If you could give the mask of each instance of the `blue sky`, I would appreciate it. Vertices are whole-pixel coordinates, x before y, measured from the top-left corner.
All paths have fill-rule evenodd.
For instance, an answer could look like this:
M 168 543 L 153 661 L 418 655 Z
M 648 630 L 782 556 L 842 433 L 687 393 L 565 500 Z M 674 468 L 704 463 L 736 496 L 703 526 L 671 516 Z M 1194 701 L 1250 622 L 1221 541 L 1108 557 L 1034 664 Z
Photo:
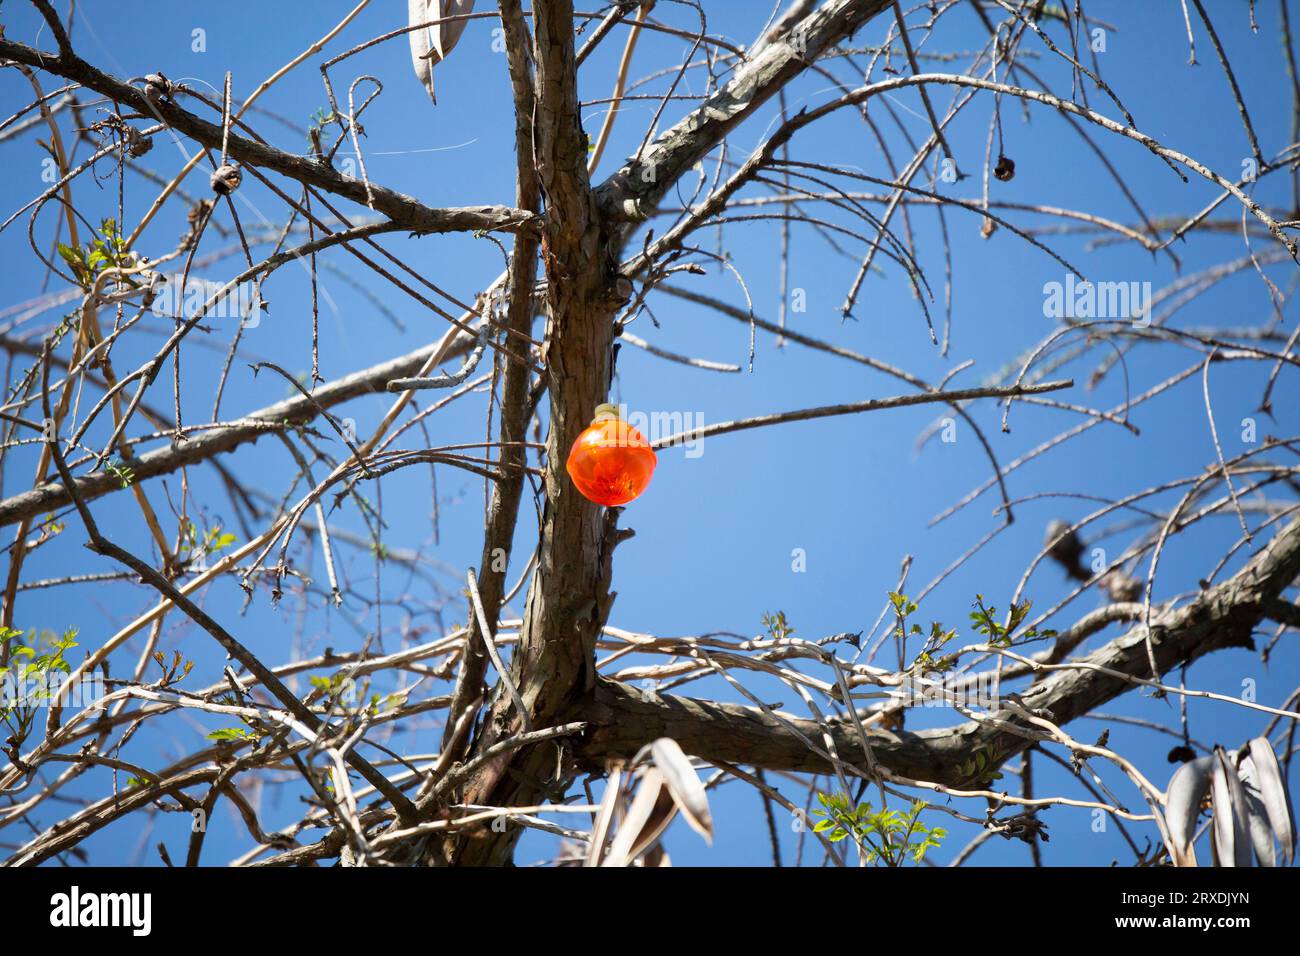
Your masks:
M 702 456 L 663 451 L 651 489 L 623 517 L 638 534 L 617 553 L 613 625 L 659 635 L 760 632 L 762 612 L 781 610 L 802 638 L 870 628 L 910 554 L 912 594 L 999 523 L 994 492 L 933 528 L 930 519 L 991 475 L 986 456 L 963 423 L 953 443 L 915 441 L 941 413 L 922 407 L 792 424 L 707 439 Z M 789 315 L 792 327 L 937 381 L 967 360 L 951 387 L 973 387 L 1051 331 L 1042 310 L 1044 283 L 1065 279 L 1062 265 L 1003 229 L 983 240 L 978 216 L 950 209 L 952 336 L 947 357 L 932 345 L 905 273 L 891 261 L 867 279 L 852 321 L 839 314 L 861 250 L 842 257 L 805 226 L 795 227 L 788 286 L 804 291 L 807 310 Z M 513 202 L 513 126 L 504 57 L 492 50 L 491 21 L 473 21 L 453 55 L 436 69 L 436 109 L 413 77 L 404 39 L 351 58 L 331 75 L 338 91 L 362 73 L 379 79 L 384 92 L 366 114 L 365 163 L 371 178 L 435 206 Z M 73 37 L 83 57 L 122 78 L 155 72 L 213 93 L 229 69 L 242 96 L 345 15 L 349 2 L 265 4 L 254 21 L 184 5 L 129 2 L 81 5 Z M 1092 2 L 1087 13 L 1111 23 L 1100 67 L 1144 131 L 1235 180 L 1250 149 L 1205 32 L 1196 31 L 1200 66 L 1191 68 L 1178 5 Z M 752 373 L 722 374 L 672 364 L 625 345 L 613 396 L 633 409 L 702 415 L 706 422 L 909 392 L 904 383 L 759 332 Z M 1011 475 L 1012 497 L 1046 493 L 1122 496 L 1169 478 L 1195 473 L 1215 459 L 1198 375 L 1132 414 L 1141 436 L 1105 425 Z M 481 549 L 482 481 L 441 468 L 435 543 L 428 470 L 411 469 L 385 479 L 372 496 L 389 522 L 388 547 L 422 549 L 442 589 L 385 568 L 385 588 L 409 591 L 426 610 L 407 624 L 453 628 L 466 617 L 460 577 Z M 1017 176 L 990 186 L 993 199 L 1071 208 L 1131 223 L 1132 208 L 1084 142 L 1052 111 L 1003 101 L 1003 133 Z M 202 603 L 268 661 L 350 647 L 381 627 L 386 649 L 396 648 L 404 611 L 385 604 L 381 619 L 355 599 L 336 612 L 314 594 L 305 614 L 295 598 L 273 608 L 264 590 L 245 608 L 236 583 L 210 587 Z M 434 340 L 446 326 L 379 278 L 353 272 L 404 328 L 333 273 L 321 274 L 320 364 L 328 380 Z M 962 628 L 976 592 L 1003 608 L 1052 518 L 1078 519 L 1094 507 L 1085 500 L 1042 496 L 1016 508 L 1017 521 L 924 601 L 918 617 Z M 271 359 L 296 375 L 310 369 L 308 287 L 303 271 L 285 267 L 266 287 L 271 313 L 245 339 L 249 359 L 234 364 L 221 409 L 228 419 L 286 396 L 284 381 L 247 371 L 247 361 Z M 1258 10 L 1259 34 L 1247 30 L 1244 4 L 1210 4 L 1267 156 L 1288 145 L 1290 107 L 1273 4 Z M 1047 237 L 1092 279 L 1166 283 L 1245 253 L 1239 231 L 1197 236 L 1178 247 L 1181 269 L 1128 243 L 1086 250 L 1086 236 Z M 677 864 L 766 865 L 771 851 L 754 792 L 730 782 L 713 792 L 717 837 L 711 849 L 678 821 L 665 842 Z M 1241 453 L 1242 418 L 1277 436 L 1296 432 L 1297 375 L 1285 368 L 1274 391 L 1275 422 L 1257 412 L 1268 364 L 1216 363 L 1209 376 L 1224 454 Z M 630 331 L 671 351 L 747 367 L 750 331 L 741 323 L 659 294 Z M 154 600 L 143 587 L 29 591 L 17 603 L 20 627 L 81 628 L 83 646 L 93 645 Z M 413 267 L 466 301 L 501 269 L 501 251 L 485 239 L 393 236 L 381 241 Z M 1141 146 L 1097 131 L 1097 140 L 1150 216 L 1179 219 L 1216 195 L 1203 179 L 1185 183 Z M 759 316 L 775 322 L 780 297 L 778 224 L 754 221 L 700 234 L 701 246 L 727 249 Z M 1233 695 L 1254 680 L 1259 701 L 1276 704 L 1294 687 L 1300 655 L 1288 637 L 1265 666 L 1254 652 L 1217 653 L 1188 670 L 1188 685 Z M 1161 562 L 1157 599 L 1192 589 L 1240 532 L 1230 511 L 1193 529 Z M 1113 824 L 1096 833 L 1088 810 L 1049 809 L 1048 862 L 1101 865 L 1131 857 Z M 1271 308 L 1262 282 L 1246 269 L 1177 313 L 1173 326 L 1262 325 Z M 847 112 L 795 139 L 794 157 L 887 176 L 874 138 Z M 94 862 L 157 862 L 156 841 L 182 856 L 188 819 L 165 815 L 111 826 L 86 844 Z M 970 407 L 1003 464 L 1079 420 L 1068 412 L 1016 405 L 1009 435 L 998 430 L 1000 409 L 987 401 Z M 220 327 L 185 353 L 187 421 L 205 420 L 232 329 Z M 975 200 L 993 100 L 983 93 L 949 129 L 960 167 L 978 174 L 942 191 Z M 0 204 L 6 216 L 42 190 L 40 151 L 31 134 L 4 144 Z M 290 74 L 259 104 L 301 127 L 326 102 L 315 60 Z M 0 234 L 2 301 L 16 303 L 41 291 L 23 219 Z M 75 517 L 61 540 L 32 554 L 24 573 L 31 578 L 111 570 L 85 550 Z M 937 324 L 944 320 L 944 245 L 933 210 L 916 210 L 910 220 Z M 132 743 L 131 756 L 147 765 L 173 759 L 221 721 L 189 716 Z M 1192 737 L 1236 747 L 1264 723 L 1231 705 L 1193 704 Z M 280 444 L 266 439 L 226 462 L 277 499 L 293 467 Z M 1172 737 L 1111 723 L 1111 743 L 1163 786 Z M 172 617 L 161 645 L 194 659 L 200 687 L 219 675 L 223 657 L 193 625 Z M 475 395 L 428 419 L 434 443 L 481 440 L 486 402 Z M 642 99 L 623 109 L 596 179 L 609 175 L 638 144 L 658 102 Z M 1192 351 L 1146 347 L 1129 357 L 1134 394 L 1198 360 Z M 749 44 L 765 20 L 769 4 L 710 3 L 710 31 Z M 1062 369 L 1077 384 L 1063 399 L 1104 409 L 1124 400 L 1118 373 L 1087 392 L 1096 357 Z M 138 553 L 149 548 L 130 503 L 118 495 L 91 506 L 101 524 Z M 249 846 L 241 824 L 225 806 L 216 815 L 203 860 L 223 863 Z M 403 25 L 400 3 L 373 3 L 344 34 L 355 43 Z M 191 472 L 190 493 L 212 524 L 235 524 L 212 473 Z M 682 41 L 648 34 L 638 47 L 632 75 L 680 62 Z M 608 42 L 583 70 L 583 98 L 605 97 L 622 40 Z M 247 180 L 238 197 L 244 227 L 281 220 L 275 197 Z M 973 17 L 959 11 L 926 49 L 975 50 L 982 38 Z M 1176 707 L 1131 693 L 1104 709 L 1176 726 Z M 745 293 L 734 276 L 713 265 L 689 287 L 744 307 Z M 1024 592 L 1046 608 L 1068 591 L 1060 568 L 1044 562 Z M 77 183 L 78 203 L 100 215 L 116 214 L 116 179 Z M 151 227 L 143 244 L 152 255 L 171 248 L 185 225 L 179 205 Z M 909 138 L 929 131 L 914 89 L 888 95 Z M 1037 760 L 1036 791 L 1088 798 L 1066 771 Z M 747 156 L 778 115 L 773 104 L 734 134 L 731 157 Z M 27 4 L 5 7 L 6 36 L 32 43 L 42 25 Z M 981 864 L 1026 864 L 1024 845 L 992 839 L 974 857 Z M 302 134 L 259 114 L 258 130 L 282 149 L 306 152 Z M 373 592 L 373 561 L 351 550 L 341 571 L 360 592 Z M 368 435 L 390 403 L 374 396 L 342 409 Z M 536 539 L 532 502 L 524 499 L 511 582 Z M 790 110 L 828 98 L 826 80 L 806 77 L 789 90 Z M 31 90 L 14 70 L 0 74 L 6 116 L 28 101 Z M 128 222 L 148 207 L 158 187 L 127 174 Z M 32 456 L 12 455 L 3 475 L 6 496 L 27 486 Z M 148 165 L 170 175 L 184 158 L 176 145 L 158 136 Z M 790 690 L 755 678 L 754 692 L 796 713 L 802 705 Z M 297 818 L 298 798 L 288 792 L 266 804 L 269 826 Z M 942 862 L 975 832 L 933 811 L 926 819 L 951 829 Z M 897 158 L 911 154 L 882 104 L 871 107 Z M 435 749 L 440 730 L 428 724 L 399 748 L 420 754 Z M 134 368 L 153 341 L 115 349 L 117 368 Z M 551 844 L 529 835 L 520 845 L 519 863 L 544 858 Z M 1032 69 L 1068 91 L 1068 73 L 1042 56 Z M 1290 201 L 1280 175 L 1258 187 L 1264 202 Z M 918 713 L 908 728 L 955 723 L 951 711 Z M 1123 778 L 1098 769 L 1133 809 L 1141 800 Z M 1096 604 L 1089 593 L 1050 625 L 1061 628 Z M 680 27 L 694 23 L 689 8 L 661 4 L 661 15 Z M 324 579 L 318 555 L 301 549 L 294 556 L 305 573 Z M 108 774 L 92 771 L 73 792 L 104 793 Z M 730 698 L 726 685 L 703 680 L 683 692 Z M 364 527 L 351 506 L 331 519 L 355 533 Z M 1094 739 L 1104 724 L 1088 720 L 1071 728 L 1080 739 Z M 1022 213 L 1010 215 L 1023 228 L 1058 221 Z M 788 863 L 795 842 L 786 818 L 778 815 Z M 592 106 L 583 121 L 594 136 L 605 107 Z M 1087 100 L 1110 116 L 1115 109 L 1092 87 Z M 1284 289 L 1294 265 L 1267 270 Z M 351 257 L 337 250 L 324 259 L 351 271 Z M 194 29 L 206 30 L 206 53 L 192 51 Z M 1240 208 L 1227 203 L 1217 216 L 1239 224 Z M 859 34 L 858 45 L 883 36 L 879 23 Z M 947 108 L 951 90 L 934 88 L 935 109 Z M 53 208 L 38 223 L 38 236 L 50 236 Z M 205 274 L 227 279 L 234 258 Z M 795 548 L 806 556 L 806 571 L 791 569 Z M 1120 550 L 1129 540 L 1121 534 L 1100 544 Z M 670 103 L 663 127 L 687 107 Z M 1133 825 L 1139 845 L 1155 827 Z M 234 241 L 205 239 L 204 253 Z M 680 92 L 703 88 L 693 73 Z M 186 185 L 204 194 L 203 176 Z

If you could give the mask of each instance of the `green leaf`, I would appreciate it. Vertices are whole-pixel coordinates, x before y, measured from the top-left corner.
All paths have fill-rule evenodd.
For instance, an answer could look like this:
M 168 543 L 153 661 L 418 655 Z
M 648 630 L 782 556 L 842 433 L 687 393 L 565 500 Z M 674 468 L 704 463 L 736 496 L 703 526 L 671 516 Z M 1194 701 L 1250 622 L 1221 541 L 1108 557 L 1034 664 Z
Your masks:
M 217 730 L 206 735 L 207 739 L 220 742 L 223 741 L 243 741 L 256 739 L 256 734 L 246 728 L 240 727 L 232 727 Z

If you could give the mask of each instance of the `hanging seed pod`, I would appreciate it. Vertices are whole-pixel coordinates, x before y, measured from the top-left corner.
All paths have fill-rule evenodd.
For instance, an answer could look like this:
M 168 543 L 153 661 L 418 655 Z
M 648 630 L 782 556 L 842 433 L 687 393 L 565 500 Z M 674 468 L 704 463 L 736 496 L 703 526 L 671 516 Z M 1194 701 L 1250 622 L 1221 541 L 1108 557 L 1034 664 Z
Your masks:
M 213 172 L 210 181 L 213 192 L 220 196 L 227 196 L 234 192 L 240 185 L 242 181 L 242 172 L 238 166 L 228 163 L 221 166 Z
M 1000 154 L 996 165 L 993 171 L 994 176 L 1000 181 L 1006 182 L 1014 178 L 1015 172 L 1015 162 L 1007 156 Z
M 144 78 L 145 85 L 144 94 L 149 103 L 156 108 L 162 101 L 170 98 L 172 90 L 172 83 L 162 73 L 148 74 Z
M 1100 585 L 1112 602 L 1119 603 L 1133 602 L 1139 599 L 1143 592 L 1143 583 L 1116 568 L 1103 576 Z
M 152 138 L 143 135 L 133 127 L 127 126 L 125 134 L 126 147 L 130 156 L 138 158 L 149 152 L 153 145 Z
M 1082 560 L 1084 545 L 1075 532 L 1071 530 L 1069 524 L 1058 519 L 1049 523 L 1044 540 L 1046 554 L 1060 564 L 1071 578 L 1087 581 L 1092 577 L 1091 573 Z
M 578 490 L 589 500 L 608 507 L 620 506 L 633 500 L 643 493 L 650 481 L 657 462 L 655 451 L 641 433 L 619 418 L 615 405 L 601 404 L 597 408 L 591 425 L 578 436 L 568 456 L 566 469 Z
M 432 102 L 436 104 L 434 89 L 433 66 L 447 57 L 460 38 L 468 24 L 468 19 L 452 19 L 472 12 L 475 0 L 408 0 L 408 26 L 419 27 L 408 34 L 413 66 L 418 79 L 424 86 Z
M 207 199 L 201 199 L 193 205 L 187 213 L 187 223 L 192 227 L 196 226 L 207 213 L 215 201 Z

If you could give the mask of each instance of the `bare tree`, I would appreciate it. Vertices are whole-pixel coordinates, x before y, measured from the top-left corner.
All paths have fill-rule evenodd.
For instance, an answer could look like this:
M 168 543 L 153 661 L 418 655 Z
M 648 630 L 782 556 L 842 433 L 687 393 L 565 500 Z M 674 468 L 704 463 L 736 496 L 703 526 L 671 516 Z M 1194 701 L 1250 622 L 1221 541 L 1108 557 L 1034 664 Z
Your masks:
M 1138 864 L 1191 863 L 1205 795 L 1216 863 L 1290 862 L 1295 832 L 1287 793 L 1300 691 L 1263 703 L 1205 691 L 1184 680 L 1188 665 L 1221 649 L 1275 645 L 1300 629 L 1299 439 L 1266 435 L 1234 454 L 1215 429 L 1210 370 L 1227 362 L 1255 369 L 1262 411 L 1294 419 L 1273 397 L 1294 384 L 1300 351 L 1283 315 L 1295 294 L 1300 95 L 1286 0 L 1277 77 L 1293 100 L 1289 145 L 1267 154 L 1220 34 L 1249 32 L 1255 9 L 1189 4 L 1158 43 L 1208 44 L 1237 112 L 1214 120 L 1250 145 L 1241 168 L 1221 172 L 1140 127 L 1100 70 L 1109 25 L 1083 6 L 1030 0 L 798 0 L 777 5 L 755 39 L 718 36 L 698 0 L 621 0 L 586 13 L 567 0 L 510 0 L 474 12 L 472 0 L 410 0 L 410 20 L 377 37 L 356 32 L 364 1 L 258 85 L 227 72 L 220 96 L 167 78 L 114 76 L 78 53 L 77 13 L 35 0 L 40 35 L 0 37 L 0 59 L 33 93 L 0 126 L 7 149 L 44 149 L 55 175 L 3 228 L 22 228 L 52 290 L 6 309 L 2 523 L 14 529 L 3 590 L 1 665 L 28 690 L 6 700 L 0 814 L 10 866 L 67 858 L 106 826 L 170 809 L 204 821 L 222 801 L 239 813 L 253 845 L 240 864 L 503 865 L 526 827 L 554 834 L 558 863 L 664 864 L 659 837 L 675 814 L 710 836 L 709 790 L 730 780 L 758 791 L 779 865 L 778 818 L 805 821 L 798 855 L 840 864 L 920 860 L 939 833 L 917 815 L 949 815 L 981 829 L 958 863 L 990 836 L 1022 839 L 1039 862 L 1047 807 L 1092 807 L 1116 821 Z M 760 634 L 671 637 L 627 631 L 611 613 L 624 510 L 589 501 L 565 470 L 571 449 L 609 394 L 622 345 L 714 374 L 741 368 L 668 350 L 627 329 L 662 302 L 688 302 L 749 326 L 749 340 L 815 350 L 897 381 L 896 393 L 654 434 L 658 450 L 749 429 L 933 403 L 941 415 L 923 443 L 961 422 L 985 450 L 990 476 L 938 518 L 996 494 L 995 524 L 930 582 L 874 581 L 883 609 L 855 632 L 805 640 L 777 613 Z M 971 227 L 1058 261 L 1066 278 L 1050 331 L 1008 344 L 1005 367 L 960 389 L 961 362 L 937 382 L 811 333 L 786 310 L 791 245 L 814 242 L 844 268 L 843 316 L 863 316 L 869 279 L 886 263 L 912 287 L 934 351 L 946 360 L 951 339 L 951 229 Z M 349 61 L 374 47 L 413 63 L 427 91 L 463 37 L 496 29 L 514 97 L 515 196 L 440 209 L 386 186 L 366 163 L 363 119 L 383 88 Z M 1086 517 L 1054 524 L 1000 610 L 977 597 L 970 630 L 913 624 L 919 605 L 1013 522 L 1011 480 L 1023 466 L 1096 431 L 1135 432 L 1134 412 L 1169 395 L 1212 431 L 1217 455 L 1204 469 L 1117 497 L 1085 493 Z M 368 489 L 411 466 L 461 470 L 488 483 L 478 565 L 435 569 L 425 555 L 391 547 Z M 435 342 L 333 381 L 319 375 L 317 281 L 328 275 L 418 305 L 445 329 Z M 1051 117 L 1110 176 L 1129 216 L 998 200 L 996 186 L 1017 172 L 1002 137 L 1013 111 Z M 221 579 L 238 579 L 250 601 L 408 606 L 403 623 L 276 664 L 242 630 L 236 606 L 203 597 Z M 264 357 L 252 373 L 286 379 L 291 397 L 229 418 L 263 296 L 286 265 L 310 275 L 311 376 L 302 381 Z M 1065 726 L 1132 692 L 1165 701 L 1147 722 L 1180 744 L 1173 779 Z M 23 626 L 23 593 L 57 586 L 89 605 L 91 590 L 149 588 L 151 605 L 126 625 L 51 636 Z M 1077 244 L 1174 262 L 1191 242 L 1222 243 L 1235 235 L 1245 248 L 1148 295 L 1126 281 L 1089 281 L 1072 260 Z M 481 289 L 410 267 L 401 246 L 433 233 L 496 243 L 505 268 Z M 776 316 L 754 303 L 724 238 L 759 221 L 779 227 L 782 297 Z M 1241 534 L 1184 592 L 1157 598 L 1157 569 L 1193 526 L 1227 515 Z M 327 107 L 305 131 L 306 153 L 272 145 L 272 89 L 286 74 L 318 66 Z M 1109 156 L 1127 140 L 1198 197 L 1190 210 L 1158 215 L 1114 167 Z M 1273 305 L 1265 316 L 1190 326 L 1176 320 L 1209 289 L 1234 276 L 1262 283 Z M 1000 406 L 1004 430 L 1015 405 L 1058 415 L 1058 434 L 1009 462 L 977 412 Z M 129 745 L 143 727 L 177 725 L 192 713 L 220 714 L 233 725 L 175 760 Z M 1251 711 L 1261 730 L 1231 750 L 1193 740 L 1187 718 L 1192 706 Z M 186 618 L 229 659 L 212 673 L 162 649 L 167 622 Z M 29 554 L 85 546 L 103 559 L 101 572 L 41 580 L 24 571 Z M 616 172 L 597 177 L 622 105 L 650 104 L 651 119 Z M 451 402 L 482 402 L 487 432 L 436 445 L 426 429 Z M 183 373 L 200 343 L 220 341 L 222 373 L 207 421 L 181 414 L 212 397 Z M 242 532 L 209 526 L 188 481 L 202 469 L 216 474 Z M 807 137 L 825 127 L 855 138 L 870 155 L 859 168 L 819 161 Z M 263 822 L 272 787 L 305 797 L 308 810 L 287 828 Z M 283 216 L 272 230 L 242 222 L 236 195 L 257 188 Z M 1065 571 L 1072 588 L 1050 608 L 1030 608 L 1032 573 Z M 1035 793 L 1031 760 L 1072 767 L 1074 793 Z M 281 443 L 289 463 L 276 475 L 240 462 L 258 438 Z M 1127 382 L 1121 405 L 1095 409 L 1077 376 Z M 911 709 L 938 701 L 958 714 L 949 727 L 907 730 Z M 144 546 L 100 530 L 112 507 L 137 513 Z M 410 595 L 412 580 L 466 612 L 458 627 Z M 649 65 L 633 55 L 645 35 L 672 42 L 681 58 Z M 150 147 L 174 137 L 189 158 L 173 171 L 155 171 Z M 386 402 L 379 427 L 358 433 L 343 405 Z M 957 116 L 992 110 L 985 142 L 957 136 Z M 349 580 L 341 555 L 371 553 L 374 583 Z M 584 63 L 622 41 L 615 75 L 588 76 Z M 92 769 L 112 785 L 94 800 L 67 794 Z M 189 209 L 180 242 L 160 236 L 159 213 Z M 731 300 L 700 290 L 705 271 L 735 278 Z M 749 682 L 778 681 L 796 703 L 773 706 Z M 705 678 L 725 679 L 729 700 L 688 695 Z M 157 197 L 134 222 L 123 214 L 127 193 Z M 232 304 L 240 323 L 226 342 L 211 327 Z M 184 862 L 200 862 L 207 826 L 195 824 Z M 1115 536 L 1127 543 L 1099 563 L 1090 545 Z M 1093 765 L 1122 773 L 1128 795 L 1116 794 Z M 938 224 L 944 246 L 917 241 L 924 221 Z M 898 120 L 903 107 L 924 118 L 923 138 Z M 311 551 L 319 551 L 323 582 L 303 570 Z M 532 554 L 512 553 L 520 527 L 533 540 Z M 584 103 L 579 83 L 611 92 Z M 195 276 L 219 276 L 189 299 Z M 957 34 L 975 46 L 939 49 Z

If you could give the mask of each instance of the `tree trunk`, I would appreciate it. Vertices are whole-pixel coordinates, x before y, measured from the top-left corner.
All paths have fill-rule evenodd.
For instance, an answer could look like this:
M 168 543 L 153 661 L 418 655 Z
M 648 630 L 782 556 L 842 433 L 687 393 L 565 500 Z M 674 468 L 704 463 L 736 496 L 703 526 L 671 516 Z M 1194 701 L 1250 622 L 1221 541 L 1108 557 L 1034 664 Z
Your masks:
M 541 248 L 547 286 L 546 372 L 550 414 L 545 473 L 546 506 L 536 571 L 529 589 L 520 640 L 512 660 L 510 680 L 519 689 L 534 727 L 550 726 L 579 701 L 591 683 L 595 640 L 608 609 L 607 582 L 602 574 L 603 527 L 600 508 L 579 495 L 564 470 L 569 448 L 608 394 L 614 314 L 620 303 L 608 238 L 596 214 L 586 167 L 587 139 L 580 122 L 574 66 L 573 9 L 570 0 L 539 0 L 534 9 L 534 58 L 537 65 L 535 150 L 548 219 Z M 562 758 L 556 743 L 546 742 L 490 761 L 464 788 L 461 802 L 502 806 L 525 805 L 569 786 L 571 761 Z M 511 824 L 502 833 L 486 827 L 468 832 L 440 847 L 440 861 L 460 865 L 508 864 L 519 829 Z M 477 743 L 477 752 L 524 730 L 511 697 L 499 684 Z

